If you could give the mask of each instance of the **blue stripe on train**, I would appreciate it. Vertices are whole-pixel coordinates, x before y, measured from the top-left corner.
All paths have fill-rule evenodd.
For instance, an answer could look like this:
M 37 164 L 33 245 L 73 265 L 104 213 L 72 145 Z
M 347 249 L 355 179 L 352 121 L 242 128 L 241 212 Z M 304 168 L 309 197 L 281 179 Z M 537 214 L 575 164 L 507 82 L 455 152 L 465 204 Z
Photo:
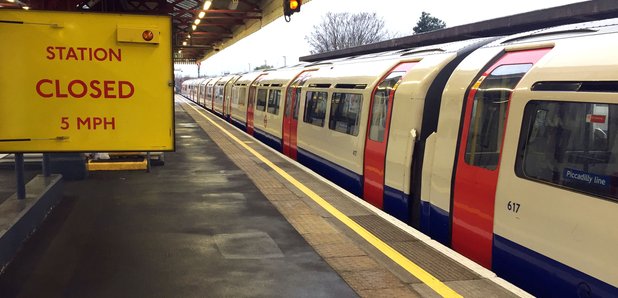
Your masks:
M 262 130 L 260 130 L 254 127 L 254 137 L 265 144 L 278 151 L 278 152 L 282 152 L 282 143 L 281 139 Z
M 437 207 L 426 201 L 421 200 L 421 211 L 420 230 L 425 234 L 446 246 L 450 246 L 451 242 L 450 223 L 450 218 L 449 213 Z
M 299 147 L 297 157 L 299 162 L 327 179 L 331 181 L 355 195 L 362 198 L 362 184 L 363 180 L 362 176 L 322 158 Z
M 246 132 L 246 126 L 245 122 L 242 122 L 232 117 L 231 120 L 233 125 L 235 126 L 244 132 Z
M 493 260 L 492 269 L 496 274 L 536 296 L 545 297 L 618 297 L 618 288 L 608 284 L 595 278 L 547 257 L 498 235 L 494 234 Z
M 409 196 L 403 192 L 385 185 L 384 188 L 384 193 L 383 210 L 389 214 L 406 223 L 408 223 L 410 219 L 409 204 Z

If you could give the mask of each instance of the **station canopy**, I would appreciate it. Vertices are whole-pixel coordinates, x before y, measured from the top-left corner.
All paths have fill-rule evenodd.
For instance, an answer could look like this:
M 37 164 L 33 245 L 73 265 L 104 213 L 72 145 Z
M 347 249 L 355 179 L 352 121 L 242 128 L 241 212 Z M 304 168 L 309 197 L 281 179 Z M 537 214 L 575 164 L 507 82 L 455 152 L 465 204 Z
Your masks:
M 112 1 L 96 0 L 0 0 L 0 9 L 19 9 L 61 11 L 75 11 L 105 13 L 116 13 L 162 15 L 171 15 L 173 24 L 172 38 L 174 62 L 192 63 L 208 57 L 248 35 L 252 33 L 281 16 L 283 12 L 281 0 L 116 0 Z

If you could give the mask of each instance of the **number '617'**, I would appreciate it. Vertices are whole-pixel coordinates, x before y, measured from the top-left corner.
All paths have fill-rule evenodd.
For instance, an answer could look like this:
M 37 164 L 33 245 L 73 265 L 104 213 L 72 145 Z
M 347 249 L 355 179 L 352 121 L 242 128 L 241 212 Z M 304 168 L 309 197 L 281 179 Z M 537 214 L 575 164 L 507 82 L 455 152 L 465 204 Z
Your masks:
M 521 205 L 518 203 L 514 203 L 516 202 L 509 201 L 507 204 L 507 210 L 516 213 L 518 213 L 519 209 Z

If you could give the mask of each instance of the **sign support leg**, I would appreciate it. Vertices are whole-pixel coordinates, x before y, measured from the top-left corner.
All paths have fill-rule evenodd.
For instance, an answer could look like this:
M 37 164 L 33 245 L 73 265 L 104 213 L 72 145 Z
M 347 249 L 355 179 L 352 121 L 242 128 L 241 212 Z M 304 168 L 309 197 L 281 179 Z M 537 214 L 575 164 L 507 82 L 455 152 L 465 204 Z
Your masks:
M 43 176 L 45 177 L 49 177 L 51 173 L 50 164 L 50 158 L 48 153 L 43 153 L 42 168 Z
M 15 168 L 17 187 L 17 200 L 21 200 L 25 199 L 26 195 L 25 185 L 24 170 L 24 158 L 23 153 L 15 153 Z

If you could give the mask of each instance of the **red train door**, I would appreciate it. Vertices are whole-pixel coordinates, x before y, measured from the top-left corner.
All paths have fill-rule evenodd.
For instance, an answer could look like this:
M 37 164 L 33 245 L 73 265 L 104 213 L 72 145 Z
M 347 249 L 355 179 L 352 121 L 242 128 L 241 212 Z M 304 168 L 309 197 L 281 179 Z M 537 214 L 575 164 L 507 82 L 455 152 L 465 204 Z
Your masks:
M 297 158 L 297 132 L 298 120 L 299 106 L 301 94 L 301 87 L 311 75 L 311 71 L 315 71 L 315 69 L 306 70 L 297 75 L 287 89 L 286 96 L 283 124 L 283 153 L 296 161 Z
M 254 104 L 256 97 L 256 86 L 250 85 L 249 88 L 247 107 L 247 113 L 246 117 L 247 125 L 247 132 L 249 135 L 253 135 L 254 121 Z
M 387 143 L 394 96 L 396 90 L 402 78 L 417 62 L 406 62 L 398 64 L 394 67 L 382 78 L 380 82 L 374 89 L 371 97 L 369 118 L 365 143 L 363 177 L 364 181 L 363 186 L 363 198 L 368 202 L 377 207 L 382 209 L 383 205 L 384 189 L 384 175 Z
M 452 245 L 454 249 L 485 267 L 491 269 L 495 196 L 498 179 L 500 161 L 508 112 L 512 91 L 532 66 L 551 49 L 545 48 L 505 53 L 496 63 L 489 67 L 468 91 L 464 114 L 463 125 L 457 160 L 453 199 L 452 221 Z
M 257 92 L 256 94 L 256 89 L 258 84 L 261 79 L 265 74 L 260 74 L 249 86 L 247 109 L 246 119 L 247 123 L 247 133 L 253 136 L 254 128 L 254 108 Z

